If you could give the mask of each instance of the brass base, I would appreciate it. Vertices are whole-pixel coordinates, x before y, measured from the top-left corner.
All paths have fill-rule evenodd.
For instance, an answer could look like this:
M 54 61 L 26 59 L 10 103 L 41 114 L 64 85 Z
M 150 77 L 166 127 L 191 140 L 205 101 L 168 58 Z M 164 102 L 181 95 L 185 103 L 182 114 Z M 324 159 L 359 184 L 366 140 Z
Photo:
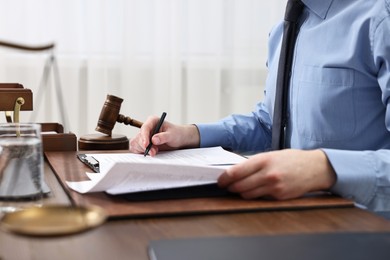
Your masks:
M 31 207 L 18 211 L 6 213 L 0 220 L 0 228 L 7 231 L 22 235 L 47 237 L 50 236 L 60 236 L 83 232 L 103 224 L 107 218 L 106 212 L 101 208 L 96 206 L 82 207 L 75 207 L 64 205 L 49 205 L 41 207 Z
M 115 135 L 109 136 L 101 134 L 90 134 L 79 137 L 78 146 L 79 150 L 128 150 L 129 148 L 129 141 L 127 137 L 123 135 Z

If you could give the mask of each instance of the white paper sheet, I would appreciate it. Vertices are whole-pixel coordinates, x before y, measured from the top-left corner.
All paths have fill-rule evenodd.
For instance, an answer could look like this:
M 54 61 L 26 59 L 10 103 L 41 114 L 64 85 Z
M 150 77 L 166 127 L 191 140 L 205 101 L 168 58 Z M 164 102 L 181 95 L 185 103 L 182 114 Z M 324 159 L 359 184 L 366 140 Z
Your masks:
M 228 152 L 219 147 L 203 148 L 179 150 L 159 153 L 157 156 L 153 157 L 130 153 L 100 154 L 88 154 L 98 160 L 100 165 L 100 173 L 86 173 L 91 180 L 78 182 L 66 182 L 69 187 L 74 190 L 81 193 L 106 191 L 111 194 L 118 194 L 143 191 L 181 187 L 198 185 L 203 184 L 216 183 L 217 179 L 223 172 L 227 165 L 236 164 L 246 159 L 236 154 Z

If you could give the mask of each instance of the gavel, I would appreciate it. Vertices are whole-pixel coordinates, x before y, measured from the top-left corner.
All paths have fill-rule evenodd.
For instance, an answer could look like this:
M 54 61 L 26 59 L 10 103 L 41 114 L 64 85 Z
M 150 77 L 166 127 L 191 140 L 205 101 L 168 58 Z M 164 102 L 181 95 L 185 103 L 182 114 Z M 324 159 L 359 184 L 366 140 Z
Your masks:
M 123 99 L 112 95 L 107 95 L 106 99 L 101 111 L 98 121 L 97 126 L 95 129 L 97 131 L 110 136 L 112 135 L 112 130 L 116 122 L 122 123 L 140 128 L 143 123 L 130 117 L 119 114 L 121 106 Z
M 140 128 L 143 123 L 139 121 L 119 113 L 123 99 L 112 95 L 107 95 L 106 99 L 101 111 L 98 121 L 97 126 L 95 130 L 103 134 L 89 134 L 81 136 L 78 142 L 78 146 L 79 150 L 116 150 L 129 149 L 129 139 L 124 135 L 117 135 L 119 134 L 112 135 L 112 131 L 114 127 L 116 122 L 122 123 Z

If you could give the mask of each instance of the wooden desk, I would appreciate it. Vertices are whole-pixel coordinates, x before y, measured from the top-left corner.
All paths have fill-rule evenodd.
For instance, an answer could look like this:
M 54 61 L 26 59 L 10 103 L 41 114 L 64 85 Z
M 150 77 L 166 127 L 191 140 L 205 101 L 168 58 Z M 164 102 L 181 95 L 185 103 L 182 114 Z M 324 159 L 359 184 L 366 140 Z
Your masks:
M 3 232 L 0 232 L 0 260 L 19 259 L 136 259 L 148 259 L 147 250 L 148 242 L 153 239 L 222 236 L 237 236 L 267 234 L 271 235 L 276 234 L 310 233 L 321 232 L 354 231 L 368 232 L 381 231 L 390 231 L 390 222 L 382 218 L 365 211 L 355 208 L 337 208 L 333 209 L 319 209 L 242 213 L 155 218 L 119 220 L 113 220 L 96 229 L 83 233 L 69 236 L 50 238 L 37 238 L 20 236 Z M 69 204 L 69 200 L 50 168 L 45 166 L 46 181 L 52 190 L 52 197 L 46 200 L 49 203 Z

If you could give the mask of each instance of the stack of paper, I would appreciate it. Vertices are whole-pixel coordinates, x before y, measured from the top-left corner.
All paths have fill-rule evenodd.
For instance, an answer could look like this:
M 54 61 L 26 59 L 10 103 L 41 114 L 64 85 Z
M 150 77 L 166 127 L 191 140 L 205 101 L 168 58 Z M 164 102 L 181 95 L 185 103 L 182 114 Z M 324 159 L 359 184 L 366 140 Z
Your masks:
M 99 161 L 100 173 L 86 173 L 90 180 L 77 182 L 66 182 L 71 189 L 81 193 L 96 192 L 104 191 L 110 194 L 121 194 L 135 192 L 184 187 L 215 183 L 220 175 L 224 172 L 225 168 L 246 160 L 244 157 L 227 151 L 218 146 L 211 148 L 205 148 L 189 149 L 161 152 L 154 157 L 149 156 L 145 157 L 141 154 L 125 153 L 87 154 Z

